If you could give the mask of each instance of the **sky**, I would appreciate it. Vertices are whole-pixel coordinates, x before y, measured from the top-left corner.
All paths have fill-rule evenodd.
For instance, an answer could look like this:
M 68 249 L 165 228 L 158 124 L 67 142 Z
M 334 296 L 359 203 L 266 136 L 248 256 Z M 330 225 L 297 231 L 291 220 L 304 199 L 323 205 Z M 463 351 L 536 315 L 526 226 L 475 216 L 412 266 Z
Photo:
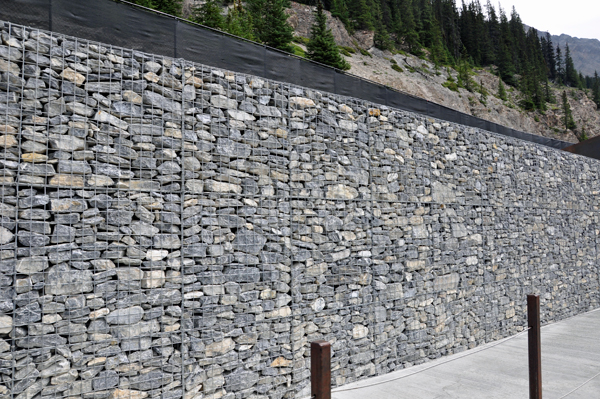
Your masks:
M 501 0 L 500 3 L 509 17 L 513 6 L 514 5 L 524 24 L 534 27 L 540 31 L 548 31 L 553 35 L 559 35 L 563 33 L 574 37 L 583 38 L 591 38 L 600 39 L 600 1 L 594 0 L 546 0 L 542 1 L 524 0 Z M 497 8 L 498 0 L 492 0 L 491 3 Z M 486 0 L 479 0 L 482 5 L 486 4 Z M 460 1 L 456 2 L 460 7 Z

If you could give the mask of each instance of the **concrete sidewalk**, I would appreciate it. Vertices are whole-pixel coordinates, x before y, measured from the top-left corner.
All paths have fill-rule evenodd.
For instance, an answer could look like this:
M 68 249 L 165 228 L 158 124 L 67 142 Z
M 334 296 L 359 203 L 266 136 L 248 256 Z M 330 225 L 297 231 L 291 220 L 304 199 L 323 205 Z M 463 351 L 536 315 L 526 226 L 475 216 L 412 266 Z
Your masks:
M 512 339 L 507 339 L 482 346 L 475 349 L 395 372 L 339 387 L 333 390 L 332 399 L 425 399 L 452 398 L 477 399 L 482 398 L 523 399 L 529 397 L 528 376 L 527 333 Z M 542 378 L 544 399 L 576 398 L 585 399 L 600 398 L 600 375 L 593 377 L 600 372 L 600 309 L 542 327 Z M 587 384 L 568 395 L 567 394 L 592 378 Z

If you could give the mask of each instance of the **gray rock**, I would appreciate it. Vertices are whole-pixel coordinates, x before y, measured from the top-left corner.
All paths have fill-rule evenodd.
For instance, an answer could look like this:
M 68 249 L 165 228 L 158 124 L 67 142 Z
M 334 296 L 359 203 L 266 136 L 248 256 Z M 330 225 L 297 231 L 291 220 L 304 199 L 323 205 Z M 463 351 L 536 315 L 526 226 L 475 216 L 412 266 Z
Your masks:
M 143 318 L 144 314 L 144 310 L 139 306 L 133 306 L 133 307 L 118 309 L 110 313 L 106 316 L 106 320 L 108 324 L 134 324 L 138 322 Z
M 47 245 L 50 241 L 50 237 L 43 235 L 22 230 L 17 233 L 18 242 L 24 246 L 32 248 L 39 247 L 43 247 Z
M 57 243 L 64 243 L 71 242 L 75 241 L 76 228 L 61 224 L 57 224 L 54 228 L 54 232 L 51 238 L 51 242 L 56 244 Z
M 178 235 L 171 234 L 156 234 L 153 239 L 153 244 L 154 248 L 159 249 L 177 249 L 181 247 L 181 241 Z
M 103 371 L 95 377 L 93 381 L 92 386 L 95 391 L 103 391 L 115 387 L 119 384 L 119 376 L 116 371 L 112 370 L 106 370 L 108 371 Z
M 266 237 L 251 230 L 245 228 L 241 228 L 238 232 L 232 244 L 236 250 L 254 255 L 258 255 L 265 245 L 267 241 Z
M 143 91 L 143 103 L 150 106 L 157 108 L 162 109 L 168 112 L 172 112 L 181 113 L 182 111 L 181 104 L 175 101 L 168 99 L 160 94 L 149 91 Z
M 42 312 L 39 303 L 34 302 L 22 307 L 17 309 L 13 318 L 15 326 L 21 326 L 26 325 L 40 321 L 42 317 Z
M 93 291 L 92 272 L 88 270 L 72 270 L 65 264 L 59 264 L 49 269 L 46 278 L 46 283 L 44 288 L 47 295 L 71 295 L 84 293 Z
M 171 382 L 173 378 L 171 375 L 166 374 L 159 370 L 155 370 L 147 373 L 131 377 L 130 377 L 129 381 L 129 385 L 131 388 L 144 391 L 157 389 Z
M 48 262 L 48 258 L 45 256 L 34 256 L 32 257 L 24 258 L 17 260 L 16 267 L 15 269 L 17 273 L 24 274 L 33 274 L 38 273 L 44 270 L 49 266 Z
M 75 174 L 89 174 L 93 171 L 86 161 L 78 161 L 60 160 L 58 164 L 58 173 Z
M 216 148 L 218 154 L 225 156 L 237 158 L 246 158 L 250 156 L 251 152 L 251 146 L 246 144 L 239 143 L 226 138 L 218 138 Z
M 120 226 L 126 226 L 131 224 L 134 213 L 133 211 L 117 210 L 109 209 L 106 214 L 106 222 L 111 225 Z
M 122 90 L 121 82 L 87 82 L 84 86 L 85 90 L 89 92 L 107 93 L 116 94 L 120 94 Z
M 142 107 L 129 102 L 119 101 L 111 103 L 112 112 L 121 117 L 132 117 L 139 118 L 144 115 L 144 111 Z
M 259 374 L 255 372 L 244 370 L 236 370 L 236 371 L 226 376 L 225 377 L 225 386 L 227 390 L 231 392 L 235 392 L 248 389 L 254 386 L 258 383 L 259 378 Z

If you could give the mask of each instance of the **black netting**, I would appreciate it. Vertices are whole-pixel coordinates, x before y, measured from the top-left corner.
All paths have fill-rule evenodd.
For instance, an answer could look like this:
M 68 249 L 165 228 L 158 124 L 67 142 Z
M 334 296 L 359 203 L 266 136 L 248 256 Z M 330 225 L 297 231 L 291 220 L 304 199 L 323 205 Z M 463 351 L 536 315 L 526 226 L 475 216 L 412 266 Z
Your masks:
M 237 71 L 248 74 L 259 75 L 263 75 L 265 70 L 264 52 L 266 51 L 264 47 L 252 44 L 209 29 L 199 29 L 197 25 L 188 24 L 182 21 L 178 23 L 176 29 L 177 57 L 209 65 Z
M 40 29 L 50 30 L 54 28 L 50 26 L 49 1 L 47 0 L 12 0 L 8 1 L 0 1 L 0 19 L 23 25 L 34 27 Z
M 176 19 L 166 17 L 125 4 L 108 1 L 79 2 L 70 0 L 52 0 L 52 29 L 57 32 L 77 37 L 109 44 L 172 57 L 175 53 L 175 31 Z

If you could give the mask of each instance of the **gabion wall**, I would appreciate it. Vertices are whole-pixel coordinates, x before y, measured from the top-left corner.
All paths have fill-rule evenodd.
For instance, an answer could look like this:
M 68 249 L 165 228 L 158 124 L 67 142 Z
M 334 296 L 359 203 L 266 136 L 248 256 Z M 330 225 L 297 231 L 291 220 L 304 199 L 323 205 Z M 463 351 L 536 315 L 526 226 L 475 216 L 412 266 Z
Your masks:
M 541 293 L 543 321 L 555 321 L 598 306 L 598 162 L 552 149 L 367 103 L 177 60 L 140 53 L 0 22 L 0 313 L 0 398 L 32 399 L 61 398 L 111 399 L 296 398 L 309 396 L 309 343 L 322 338 L 333 342 L 333 384 L 340 385 L 465 350 L 524 330 L 526 293 Z

